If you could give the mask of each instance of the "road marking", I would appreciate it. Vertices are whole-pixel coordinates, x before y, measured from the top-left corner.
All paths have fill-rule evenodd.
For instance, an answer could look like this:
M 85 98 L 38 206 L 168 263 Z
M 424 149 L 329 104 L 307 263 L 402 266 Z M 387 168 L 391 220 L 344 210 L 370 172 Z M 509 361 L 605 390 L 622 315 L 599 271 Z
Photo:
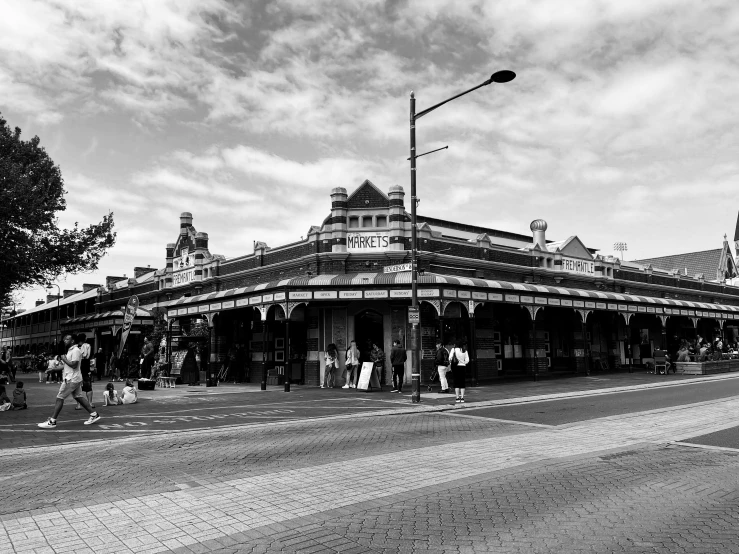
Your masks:
M 669 444 L 687 447 L 711 450 L 732 452 L 739 453 L 739 448 L 724 447 L 685 442 L 681 441 L 674 441 L 667 443 Z
M 552 429 L 558 426 L 510 420 L 471 415 L 464 413 L 460 413 L 456 410 L 454 411 L 439 412 L 434 415 L 440 415 L 461 417 L 479 420 L 498 422 L 508 424 L 529 426 L 534 427 Z

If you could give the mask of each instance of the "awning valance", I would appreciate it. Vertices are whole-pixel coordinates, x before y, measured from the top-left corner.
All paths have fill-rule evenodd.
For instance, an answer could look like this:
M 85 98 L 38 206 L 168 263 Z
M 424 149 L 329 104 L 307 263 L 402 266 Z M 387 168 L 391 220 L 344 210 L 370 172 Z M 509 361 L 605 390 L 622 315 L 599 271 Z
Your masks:
M 485 302 L 501 302 L 569 307 L 698 317 L 733 318 L 739 307 L 727 305 L 589 290 L 472 278 L 427 273 L 418 276 L 418 295 L 422 300 L 433 299 Z M 411 299 L 411 272 L 397 273 L 360 273 L 337 275 L 306 276 L 270 282 L 174 300 L 168 305 L 168 316 L 172 317 L 283 302 L 287 293 L 291 302 L 373 299 Z

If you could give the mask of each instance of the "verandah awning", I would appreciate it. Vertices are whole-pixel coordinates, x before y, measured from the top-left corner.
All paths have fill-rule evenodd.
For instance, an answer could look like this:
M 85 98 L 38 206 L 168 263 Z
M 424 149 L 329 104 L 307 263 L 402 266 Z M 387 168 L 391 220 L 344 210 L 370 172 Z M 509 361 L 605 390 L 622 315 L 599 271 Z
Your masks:
M 432 299 L 529 304 L 659 314 L 732 319 L 739 310 L 739 306 L 735 306 L 607 292 L 443 275 L 427 273 L 418 277 L 418 296 L 422 299 Z M 169 317 L 283 302 L 287 292 L 291 302 L 372 299 L 392 299 L 411 298 L 411 272 L 397 273 L 361 273 L 337 275 L 304 276 L 178 299 L 169 303 L 168 312 Z
M 122 323 L 124 315 L 123 310 L 114 310 L 101 313 L 91 314 L 68 319 L 61 322 L 63 326 L 83 324 L 90 326 L 102 326 Z M 151 325 L 153 322 L 153 315 L 147 310 L 138 307 L 134 321 L 134 325 L 138 324 Z

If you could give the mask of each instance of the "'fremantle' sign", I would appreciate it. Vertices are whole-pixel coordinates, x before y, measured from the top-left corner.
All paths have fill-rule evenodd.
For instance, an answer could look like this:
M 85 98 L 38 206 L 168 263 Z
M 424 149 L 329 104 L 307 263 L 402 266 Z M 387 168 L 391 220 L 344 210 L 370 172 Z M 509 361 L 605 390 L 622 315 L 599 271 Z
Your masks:
M 586 260 L 563 257 L 562 262 L 562 270 L 572 273 L 583 274 L 593 276 L 595 275 L 594 262 Z
M 172 287 L 177 287 L 186 285 L 190 283 L 195 280 L 195 268 L 187 270 L 173 273 L 172 278 Z
M 388 249 L 390 245 L 390 239 L 387 234 L 373 233 L 355 233 L 347 235 L 347 250 L 357 252 L 384 251 Z

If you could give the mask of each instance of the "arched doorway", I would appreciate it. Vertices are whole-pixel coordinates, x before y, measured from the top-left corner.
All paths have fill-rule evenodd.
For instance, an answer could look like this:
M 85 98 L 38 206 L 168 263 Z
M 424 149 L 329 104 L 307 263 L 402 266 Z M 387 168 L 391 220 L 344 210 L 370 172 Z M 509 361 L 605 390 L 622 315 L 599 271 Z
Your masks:
M 358 349 L 364 352 L 368 341 L 378 345 L 381 349 L 384 344 L 384 338 L 383 317 L 380 313 L 370 309 L 366 309 L 355 315 L 354 326 L 354 334 Z

